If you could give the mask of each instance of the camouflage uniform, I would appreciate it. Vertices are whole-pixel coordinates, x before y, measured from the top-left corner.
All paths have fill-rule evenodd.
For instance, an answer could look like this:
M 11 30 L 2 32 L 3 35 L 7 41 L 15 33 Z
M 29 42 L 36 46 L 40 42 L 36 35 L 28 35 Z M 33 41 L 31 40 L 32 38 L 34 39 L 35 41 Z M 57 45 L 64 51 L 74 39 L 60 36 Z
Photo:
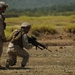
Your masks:
M 3 42 L 7 40 L 6 39 L 4 31 L 6 24 L 4 21 L 5 19 L 3 15 L 2 16 L 2 12 L 1 9 L 0 12 L 0 59 L 2 54 L 3 48 Z M 7 7 L 6 3 L 1 1 L 0 2 L 0 9 L 2 8 L 2 7 L 6 6 Z M 0 62 L 1 62 L 1 61 L 0 60 Z
M 19 44 L 15 44 L 11 42 L 9 43 L 7 52 L 8 54 L 8 58 L 6 62 L 6 67 L 12 66 L 16 64 L 17 55 L 18 56 L 19 56 L 23 58 L 22 62 L 21 63 L 21 67 L 27 66 L 26 65 L 27 61 L 28 63 L 29 57 L 29 53 L 25 50 L 27 49 L 31 49 L 33 46 L 29 43 L 28 42 L 27 34 L 25 32 L 22 36 L 22 40 L 21 38 L 23 46 L 22 48 Z M 25 26 L 27 26 L 27 23 L 25 23 Z M 14 33 L 18 30 L 16 30 L 12 33 Z M 22 24 L 22 26 L 23 26 L 23 25 Z

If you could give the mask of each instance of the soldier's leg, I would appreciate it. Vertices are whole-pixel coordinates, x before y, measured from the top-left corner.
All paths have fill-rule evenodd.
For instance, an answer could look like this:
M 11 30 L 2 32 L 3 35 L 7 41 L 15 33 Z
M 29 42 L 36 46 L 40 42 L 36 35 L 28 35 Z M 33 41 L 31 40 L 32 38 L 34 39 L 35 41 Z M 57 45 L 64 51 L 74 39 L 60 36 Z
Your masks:
M 1 58 L 3 50 L 3 47 L 0 47 L 0 65 L 1 63 Z
M 9 68 L 7 67 L 15 65 L 17 61 L 15 60 L 17 60 L 17 56 L 10 50 L 8 52 L 8 57 L 6 61 L 6 67 Z
M 15 45 L 14 48 L 11 49 L 11 51 L 10 50 L 8 50 L 8 53 L 10 52 L 10 53 L 14 53 L 15 56 L 19 56 L 23 58 L 21 65 L 24 67 L 24 66 L 26 66 L 26 63 L 28 62 L 29 59 L 29 53 L 17 45 Z M 12 52 L 11 52 L 12 51 Z
M 3 43 L 1 37 L 0 40 L 0 67 L 1 65 L 1 58 L 3 50 Z
M 0 47 L 0 68 L 2 68 L 1 63 L 1 58 L 3 50 L 3 47 Z
M 27 66 L 26 65 L 29 59 L 29 53 L 23 49 L 21 48 L 19 48 L 18 52 L 17 50 L 17 55 L 21 57 L 23 57 L 23 59 L 21 63 L 21 67 Z
M 9 68 L 7 67 L 12 66 L 16 65 L 16 56 L 14 55 L 7 55 L 9 56 L 7 60 L 6 61 L 6 67 Z
M 24 57 L 23 58 L 23 59 L 21 63 L 21 67 L 25 67 L 29 59 L 29 55 L 28 55 Z

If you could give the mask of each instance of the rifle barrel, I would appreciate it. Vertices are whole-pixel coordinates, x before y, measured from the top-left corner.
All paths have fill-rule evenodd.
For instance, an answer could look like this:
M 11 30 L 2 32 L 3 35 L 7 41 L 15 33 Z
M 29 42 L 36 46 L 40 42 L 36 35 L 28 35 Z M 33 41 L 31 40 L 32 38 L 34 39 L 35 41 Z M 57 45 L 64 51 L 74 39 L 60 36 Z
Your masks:
M 50 50 L 45 46 L 38 42 L 37 42 L 39 46 L 40 46 L 49 51 L 49 52 L 53 52 Z

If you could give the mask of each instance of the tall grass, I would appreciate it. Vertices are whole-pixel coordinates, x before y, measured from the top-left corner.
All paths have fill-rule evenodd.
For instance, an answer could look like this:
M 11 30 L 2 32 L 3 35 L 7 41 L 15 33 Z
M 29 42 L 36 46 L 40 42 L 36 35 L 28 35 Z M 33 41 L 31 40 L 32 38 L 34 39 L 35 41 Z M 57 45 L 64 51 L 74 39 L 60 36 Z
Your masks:
M 14 29 L 19 28 L 20 28 L 20 26 L 23 22 L 27 22 L 31 24 L 32 24 L 32 26 L 31 30 L 32 34 L 37 35 L 41 34 L 39 33 L 46 34 L 53 34 L 57 33 L 56 30 L 56 26 L 65 26 L 65 29 L 63 30 L 67 31 L 70 30 L 70 27 L 72 31 L 73 30 L 75 29 L 74 25 L 75 27 L 75 15 L 70 15 L 72 16 L 47 16 L 35 17 L 21 16 L 14 18 L 6 18 L 6 20 L 5 20 L 7 24 L 7 27 L 5 31 L 7 37 L 9 37 L 9 36 L 12 32 Z
M 33 25 L 31 29 L 33 35 L 39 36 L 41 34 L 53 34 L 57 33 L 55 29 L 56 29 L 55 26 L 51 25 Z
M 66 32 L 73 33 L 75 34 L 75 24 L 71 24 L 66 26 L 65 25 L 64 29 Z

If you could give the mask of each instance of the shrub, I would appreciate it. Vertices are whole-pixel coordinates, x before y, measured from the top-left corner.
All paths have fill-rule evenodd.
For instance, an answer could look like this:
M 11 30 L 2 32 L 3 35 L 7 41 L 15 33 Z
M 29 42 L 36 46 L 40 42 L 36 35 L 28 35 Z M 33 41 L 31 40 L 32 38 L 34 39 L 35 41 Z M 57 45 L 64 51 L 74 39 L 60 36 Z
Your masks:
M 31 29 L 33 35 L 38 36 L 42 33 L 43 34 L 54 34 L 58 32 L 55 30 L 55 26 L 49 25 L 33 25 Z
M 75 25 L 68 25 L 67 27 L 66 25 L 64 29 L 66 32 L 73 33 L 75 34 Z

